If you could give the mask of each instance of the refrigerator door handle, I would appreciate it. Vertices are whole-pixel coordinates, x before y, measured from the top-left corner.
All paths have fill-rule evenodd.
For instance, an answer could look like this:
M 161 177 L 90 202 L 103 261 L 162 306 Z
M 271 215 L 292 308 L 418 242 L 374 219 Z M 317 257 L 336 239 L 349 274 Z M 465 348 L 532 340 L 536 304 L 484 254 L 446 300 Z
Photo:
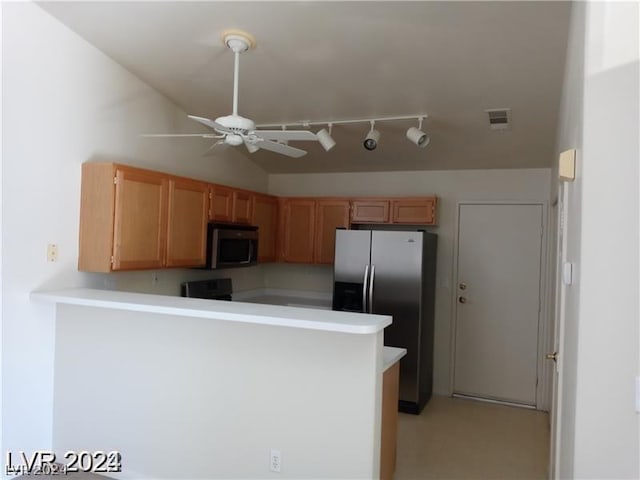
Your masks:
M 363 313 L 367 313 L 367 296 L 366 298 L 367 290 L 368 276 L 369 270 L 369 266 L 368 263 L 365 267 L 363 281 L 362 302 L 362 309 Z
M 368 313 L 373 313 L 373 293 L 375 274 L 375 265 L 371 265 L 371 273 L 369 285 L 369 306 Z

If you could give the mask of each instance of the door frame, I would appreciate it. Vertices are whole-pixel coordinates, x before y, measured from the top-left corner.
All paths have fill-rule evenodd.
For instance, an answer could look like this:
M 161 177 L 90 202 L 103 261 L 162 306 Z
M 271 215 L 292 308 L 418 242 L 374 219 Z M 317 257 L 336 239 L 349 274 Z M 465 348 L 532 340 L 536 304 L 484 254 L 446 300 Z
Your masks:
M 454 381 L 456 349 L 457 311 L 458 306 L 457 301 L 458 267 L 460 219 L 461 207 L 465 205 L 534 205 L 542 207 L 542 231 L 540 261 L 539 299 L 537 350 L 537 363 L 536 367 L 537 377 L 535 409 L 540 410 L 547 409 L 550 393 L 551 370 L 544 364 L 544 355 L 547 348 L 550 334 L 549 293 L 547 289 L 548 281 L 547 277 L 548 267 L 548 201 L 458 201 L 456 207 L 456 218 L 453 251 L 453 264 L 450 300 L 451 305 L 449 375 L 449 397 L 454 394 Z

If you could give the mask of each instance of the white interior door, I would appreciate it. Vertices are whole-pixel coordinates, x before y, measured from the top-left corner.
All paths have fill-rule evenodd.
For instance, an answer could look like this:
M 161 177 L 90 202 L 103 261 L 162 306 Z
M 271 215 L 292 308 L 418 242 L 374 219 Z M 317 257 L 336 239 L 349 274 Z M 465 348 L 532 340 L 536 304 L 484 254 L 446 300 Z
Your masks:
M 539 314 L 540 316 L 541 262 L 543 227 L 543 209 L 541 204 L 459 204 L 457 267 L 457 281 L 454 380 L 453 393 L 535 406 L 536 400 Z

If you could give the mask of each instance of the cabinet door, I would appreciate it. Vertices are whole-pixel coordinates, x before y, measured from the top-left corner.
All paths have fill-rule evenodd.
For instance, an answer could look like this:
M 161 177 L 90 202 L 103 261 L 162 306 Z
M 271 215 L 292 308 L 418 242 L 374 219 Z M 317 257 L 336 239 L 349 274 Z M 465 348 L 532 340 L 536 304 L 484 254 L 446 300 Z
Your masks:
M 423 197 L 421 198 L 411 198 L 392 200 L 392 223 L 396 223 L 420 225 L 436 225 L 436 213 L 437 197 Z
M 258 262 L 273 262 L 276 258 L 276 244 L 278 213 L 278 201 L 276 197 L 261 195 L 253 195 L 251 223 L 253 225 L 258 226 L 258 233 L 259 237 L 258 244 Z
M 249 192 L 234 190 L 232 196 L 233 200 L 232 205 L 232 221 L 235 223 L 249 224 L 251 220 L 252 196 Z
M 305 199 L 288 199 L 284 201 L 283 224 L 283 259 L 286 262 L 299 263 L 313 263 L 315 212 L 316 201 Z
M 166 266 L 172 267 L 183 266 L 200 266 L 206 264 L 206 246 L 208 197 L 209 189 L 206 183 L 183 179 L 170 179 L 169 184 L 167 244 Z
M 389 200 L 364 199 L 360 200 L 352 200 L 352 214 L 351 221 L 354 223 L 387 223 L 389 220 Z
M 233 190 L 231 188 L 218 185 L 210 185 L 210 196 L 209 221 L 230 222 L 232 221 Z
M 115 211 L 113 263 L 113 270 L 162 268 L 164 261 L 166 230 L 166 218 L 168 182 L 166 177 L 158 173 L 133 169 L 118 167 L 116 175 Z
M 315 256 L 314 261 L 321 264 L 333 264 L 335 252 L 335 230 L 338 228 L 349 228 L 349 222 L 350 204 L 348 200 L 317 200 L 316 215 L 316 222 L 315 245 L 314 252 Z

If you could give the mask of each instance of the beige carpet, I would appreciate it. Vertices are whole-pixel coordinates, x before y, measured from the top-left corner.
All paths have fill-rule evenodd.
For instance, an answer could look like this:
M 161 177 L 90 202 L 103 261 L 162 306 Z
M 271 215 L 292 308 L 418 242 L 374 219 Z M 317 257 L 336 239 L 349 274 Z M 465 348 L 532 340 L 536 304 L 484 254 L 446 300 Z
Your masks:
M 549 436 L 548 413 L 467 400 L 444 397 L 433 397 L 419 416 L 400 414 L 398 432 L 398 453 L 395 480 L 448 479 L 547 479 Z

